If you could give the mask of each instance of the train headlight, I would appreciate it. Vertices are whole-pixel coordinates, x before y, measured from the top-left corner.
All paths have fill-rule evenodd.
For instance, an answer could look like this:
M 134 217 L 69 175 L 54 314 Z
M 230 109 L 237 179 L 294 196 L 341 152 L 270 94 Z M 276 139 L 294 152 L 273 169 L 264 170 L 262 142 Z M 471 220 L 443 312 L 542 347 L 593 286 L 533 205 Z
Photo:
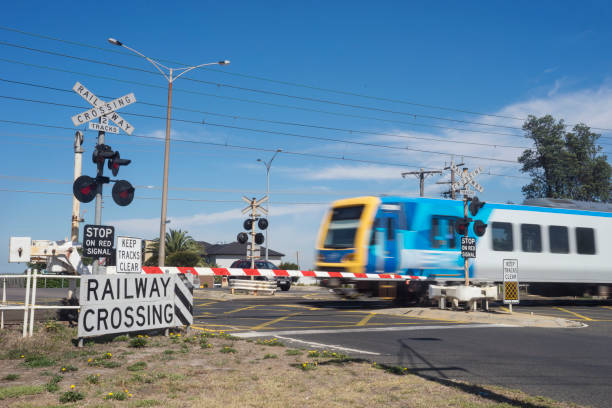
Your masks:
M 355 259 L 355 254 L 348 254 L 342 257 L 342 262 L 353 262 Z

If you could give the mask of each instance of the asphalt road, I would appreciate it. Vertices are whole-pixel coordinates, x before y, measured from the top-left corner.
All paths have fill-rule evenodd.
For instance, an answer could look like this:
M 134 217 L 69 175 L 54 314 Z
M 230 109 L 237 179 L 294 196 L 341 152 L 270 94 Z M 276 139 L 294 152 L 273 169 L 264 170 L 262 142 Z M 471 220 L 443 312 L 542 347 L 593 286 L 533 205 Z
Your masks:
M 321 294 L 294 292 L 292 297 L 266 297 L 221 301 L 206 298 L 206 292 L 197 292 L 194 315 L 196 327 L 230 331 L 242 336 L 261 337 L 276 337 L 293 346 L 334 349 L 349 355 L 387 364 L 407 367 L 415 374 L 443 383 L 449 379 L 459 379 L 478 384 L 493 384 L 522 390 L 533 395 L 542 395 L 553 399 L 600 407 L 611 407 L 612 360 L 612 308 L 608 302 L 581 302 L 577 301 L 529 302 L 519 310 L 578 320 L 588 325 L 584 328 L 558 329 L 503 327 L 480 324 L 463 324 L 454 322 L 381 315 L 376 313 L 390 304 L 376 301 L 341 301 L 329 296 L 327 300 L 321 300 Z M 484 393 L 494 401 L 499 402 L 498 395 Z M 500 399 L 515 406 L 516 401 Z M 470 388 L 469 392 L 482 392 L 477 388 Z

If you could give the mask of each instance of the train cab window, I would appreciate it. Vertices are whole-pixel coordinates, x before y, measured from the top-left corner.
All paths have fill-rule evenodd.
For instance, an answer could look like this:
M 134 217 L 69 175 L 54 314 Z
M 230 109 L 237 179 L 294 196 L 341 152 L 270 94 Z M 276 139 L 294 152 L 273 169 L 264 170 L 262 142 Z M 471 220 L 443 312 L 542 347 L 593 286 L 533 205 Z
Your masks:
M 394 219 L 389 217 L 388 219 L 387 217 L 387 240 L 391 241 L 394 240 L 395 240 L 395 226 Z
M 576 233 L 577 253 L 582 254 L 596 254 L 595 246 L 595 242 L 594 231 L 592 228 L 587 228 L 577 227 L 575 231 Z
M 540 225 L 532 224 L 521 224 L 521 237 L 522 251 L 527 252 L 542 252 L 541 235 L 541 229 Z
M 512 225 L 511 223 L 497 222 L 493 222 L 491 226 L 492 230 L 493 250 L 498 251 L 513 251 L 513 238 Z
M 433 248 L 455 248 L 456 244 L 455 231 L 454 232 L 455 219 L 450 217 L 445 217 L 433 216 L 431 223 L 431 244 Z
M 548 226 L 549 233 L 550 251 L 551 253 L 568 254 L 569 252 L 569 245 L 568 228 L 564 226 Z
M 376 245 L 376 230 L 379 226 L 380 220 L 379 218 L 375 218 L 371 229 L 371 234 L 370 245 Z

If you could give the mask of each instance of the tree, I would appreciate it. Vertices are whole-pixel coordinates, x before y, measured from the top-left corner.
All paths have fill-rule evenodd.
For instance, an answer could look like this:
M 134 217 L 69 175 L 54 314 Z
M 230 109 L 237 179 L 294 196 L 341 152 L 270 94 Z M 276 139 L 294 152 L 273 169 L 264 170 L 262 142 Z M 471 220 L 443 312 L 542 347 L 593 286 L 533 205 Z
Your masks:
M 595 144 L 601 135 L 591 132 L 589 127 L 583 124 L 578 124 L 574 126 L 571 132 L 567 132 L 565 123 L 562 119 L 557 122 L 550 114 L 540 118 L 530 115 L 523 125 L 523 129 L 533 141 L 535 146 L 524 151 L 517 161 L 523 165 L 521 171 L 530 174 L 532 181 L 521 188 L 526 198 L 565 198 L 586 201 L 608 201 L 610 197 L 612 168 L 607 162 L 607 156 L 601 153 L 602 148 Z
M 299 270 L 299 266 L 297 264 L 290 262 L 284 262 L 279 265 L 279 269 L 284 270 Z
M 171 266 L 199 266 L 203 264 L 202 255 L 205 255 L 204 248 L 199 244 L 189 235 L 187 231 L 169 229 L 171 230 L 165 234 L 165 251 L 166 257 L 165 264 L 170 264 Z M 159 237 L 153 241 L 155 242 L 146 250 L 153 255 L 145 263 L 146 266 L 154 266 L 158 265 L 159 244 Z M 186 254 L 188 253 L 195 254 L 199 259 L 195 265 L 192 265 L 194 257 Z M 185 262 L 190 264 L 177 264 L 170 260 L 181 263 Z M 181 254 L 173 259 L 173 254 Z

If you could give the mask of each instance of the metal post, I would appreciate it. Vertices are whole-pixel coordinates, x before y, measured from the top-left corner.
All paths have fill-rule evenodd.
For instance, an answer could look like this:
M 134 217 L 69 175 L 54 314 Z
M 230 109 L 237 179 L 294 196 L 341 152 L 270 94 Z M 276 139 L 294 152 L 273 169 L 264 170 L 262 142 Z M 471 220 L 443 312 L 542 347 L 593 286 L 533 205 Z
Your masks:
M 83 141 L 83 136 L 82 132 L 78 131 L 75 133 L 74 150 L 74 180 L 81 176 L 82 170 L 82 155 L 83 151 L 82 147 Z M 71 242 L 78 242 L 79 228 L 80 202 L 73 195 L 72 211 L 71 234 Z
M 97 188 L 95 206 L 95 225 L 102 225 L 102 203 L 103 183 L 97 183 Z M 98 136 L 97 145 L 101 145 L 105 143 L 105 131 L 99 131 Z M 93 263 L 93 274 L 99 274 L 99 260 L 100 259 L 96 258 Z M 103 165 L 97 164 L 97 175 L 102 177 L 103 173 Z M 99 118 L 99 123 L 101 123 L 102 118 Z M 63 280 L 62 282 L 62 288 L 63 286 Z
M 3 278 L 3 286 L 2 301 L 2 305 L 5 306 L 6 306 L 6 278 Z M 0 330 L 4 328 L 4 309 L 2 309 L 1 314 Z
M 31 269 L 27 268 L 27 274 L 25 288 L 24 312 L 24 319 L 22 337 L 26 337 L 27 332 L 28 318 L 29 291 L 30 283 Z
M 267 179 L 266 195 L 268 198 L 266 205 L 268 220 L 270 219 L 269 206 L 270 199 L 269 198 L 269 178 L 270 166 L 267 166 L 267 174 L 266 181 Z M 268 251 L 270 244 L 268 234 L 270 227 L 268 224 L 268 228 L 266 228 L 265 232 L 266 240 L 265 238 L 266 243 L 265 260 L 268 261 Z M 270 160 L 270 164 L 271 166 L 271 162 Z
M 32 337 L 33 335 L 34 318 L 36 301 L 37 281 L 37 274 L 38 270 L 35 269 L 33 274 L 32 291 L 32 295 L 30 311 L 30 319 L 29 336 Z
M 465 286 L 469 286 L 469 263 L 468 258 L 464 258 L 464 266 L 465 282 Z M 464 217 L 467 218 L 468 214 L 467 196 L 464 196 Z M 464 236 L 466 236 L 467 238 L 468 232 L 469 227 L 465 232 Z
M 170 140 L 171 116 L 172 84 L 172 78 L 173 70 L 169 69 L 169 74 L 168 99 L 167 108 L 165 145 L 164 161 L 162 199 L 162 203 L 160 225 L 160 230 L 158 260 L 158 265 L 162 268 L 165 264 L 165 246 L 166 224 L 167 202 L 168 175 Z

